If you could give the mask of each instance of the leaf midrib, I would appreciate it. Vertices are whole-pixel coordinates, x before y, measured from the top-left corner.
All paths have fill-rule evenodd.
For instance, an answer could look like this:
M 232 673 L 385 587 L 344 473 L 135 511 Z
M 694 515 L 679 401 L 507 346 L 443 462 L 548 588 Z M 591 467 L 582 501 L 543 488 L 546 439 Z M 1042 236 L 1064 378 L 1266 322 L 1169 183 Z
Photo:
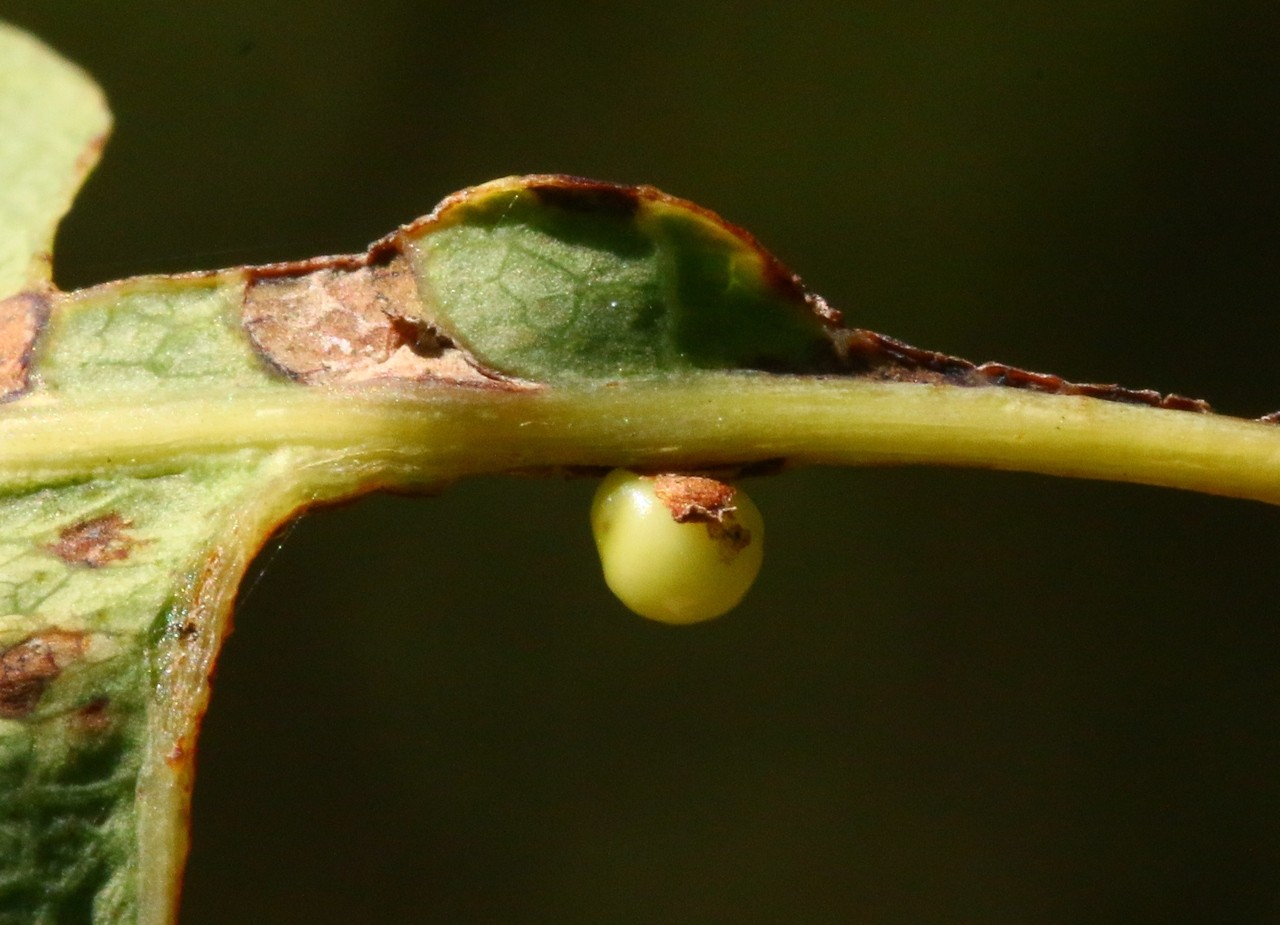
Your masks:
M 685 377 L 512 392 L 437 384 L 371 383 L 345 387 L 270 386 L 217 397 L 190 395 L 141 401 L 137 395 L 11 404 L 0 418 L 0 491 L 106 473 L 172 471 L 218 455 L 248 449 L 293 451 L 299 458 L 298 479 L 341 492 L 334 472 L 365 471 L 358 483 L 425 487 L 472 474 L 530 469 L 627 465 L 669 470 L 741 465 L 770 460 L 825 464 L 948 464 L 1147 483 L 1280 503 L 1280 428 L 1256 421 L 1012 389 L 716 372 Z

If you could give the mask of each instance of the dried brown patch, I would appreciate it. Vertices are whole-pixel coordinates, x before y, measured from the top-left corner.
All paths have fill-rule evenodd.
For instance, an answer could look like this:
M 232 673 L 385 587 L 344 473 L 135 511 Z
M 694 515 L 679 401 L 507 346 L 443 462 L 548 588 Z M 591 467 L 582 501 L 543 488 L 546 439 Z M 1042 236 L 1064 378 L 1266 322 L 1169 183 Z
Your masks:
M 678 523 L 699 522 L 720 522 L 735 510 L 732 502 L 737 490 L 732 486 L 712 478 L 679 474 L 661 474 L 652 477 L 655 496 L 669 509 L 673 519 Z
M 0 718 L 17 719 L 27 715 L 35 708 L 47 687 L 66 667 L 84 654 L 87 644 L 84 634 L 55 630 L 34 635 L 12 646 L 0 653 Z
M 100 736 L 109 731 L 114 724 L 110 709 L 110 702 L 108 698 L 102 697 L 88 703 L 71 713 L 68 718 L 68 722 L 72 731 L 84 736 L 95 737 Z
M 40 294 L 28 292 L 12 296 L 0 302 L 0 401 L 16 398 L 27 390 L 32 356 L 36 340 L 47 319 L 49 310 L 48 298 Z
M 660 204 L 693 214 L 729 235 L 758 257 L 765 285 L 804 312 L 823 321 L 833 347 L 802 370 L 778 369 L 771 371 L 854 376 L 888 381 L 944 384 L 970 387 L 997 386 L 1198 413 L 1213 411 L 1205 400 L 1110 384 L 1074 383 L 1057 376 L 994 363 L 979 364 L 935 351 L 924 350 L 868 330 L 843 328 L 843 315 L 816 294 L 747 231 L 708 209 L 650 186 L 622 185 L 567 175 L 545 174 L 511 177 L 456 192 L 442 200 L 433 211 L 373 243 L 364 254 L 326 257 L 249 268 L 244 324 L 265 357 L 284 372 L 304 382 L 351 381 L 373 378 L 438 379 L 493 388 L 526 389 L 537 386 L 507 380 L 486 370 L 432 326 L 431 320 L 410 315 L 420 303 L 407 287 L 399 296 L 381 299 L 379 293 L 414 283 L 403 254 L 408 242 L 454 220 L 450 213 L 482 196 L 527 191 L 551 207 L 626 216 Z M 1280 411 L 1259 420 L 1280 424 Z M 395 280 L 389 287 L 378 275 L 381 271 Z
M 543 202 L 554 207 L 572 211 L 623 216 L 633 216 L 640 207 L 640 197 L 636 187 L 621 185 L 569 175 L 551 175 L 530 178 L 527 188 Z
M 310 384 L 365 381 L 373 379 L 436 380 L 515 389 L 514 384 L 482 372 L 469 356 L 418 314 L 419 299 L 415 278 L 407 259 L 398 254 L 382 262 L 369 261 L 352 265 L 337 263 L 300 265 L 301 275 L 273 273 L 255 274 L 246 287 L 242 312 L 243 325 L 261 354 L 273 365 L 300 382 Z
M 655 495 L 667 508 L 676 523 L 700 523 L 705 525 L 709 537 L 720 545 L 722 557 L 730 559 L 751 543 L 751 531 L 739 523 L 734 515 L 736 507 L 733 503 L 737 488 L 718 480 L 706 477 L 680 474 L 661 474 L 652 477 Z
M 971 387 L 992 385 L 1053 394 L 1089 397 L 1107 401 L 1142 405 L 1195 413 L 1209 413 L 1212 409 L 1207 402 L 1175 394 L 1165 394 L 1152 390 L 1133 389 L 1113 384 L 1074 383 L 1055 375 L 1030 371 L 992 362 L 980 364 L 938 352 L 921 349 L 865 329 L 846 329 L 834 333 L 833 338 L 848 373 L 885 381 L 943 384 Z
M 48 545 L 47 549 L 68 564 L 96 567 L 127 559 L 138 542 L 125 531 L 132 525 L 119 514 L 114 512 L 77 523 L 62 530 L 57 541 Z

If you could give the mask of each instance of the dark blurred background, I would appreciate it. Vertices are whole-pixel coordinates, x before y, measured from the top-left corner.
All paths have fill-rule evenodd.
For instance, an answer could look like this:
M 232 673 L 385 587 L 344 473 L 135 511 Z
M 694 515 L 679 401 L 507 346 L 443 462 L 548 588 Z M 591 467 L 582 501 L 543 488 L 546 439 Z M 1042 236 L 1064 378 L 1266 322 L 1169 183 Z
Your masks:
M 428 499 L 378 497 L 310 517 L 262 554 L 220 669 L 202 748 L 184 923 L 1214 923 L 1280 921 L 1280 626 L 1275 569 L 1280 514 L 1259 505 L 1136 487 L 964 471 L 799 471 L 753 485 L 771 531 L 765 573 L 745 606 L 720 622 L 676 631 L 627 615 L 600 582 L 585 519 L 591 483 L 481 480 Z M 553 170 L 663 186 L 746 225 L 857 324 L 960 355 L 1205 397 L 1224 410 L 1253 416 L 1280 407 L 1275 345 L 1280 288 L 1280 9 L 1272 2 L 927 3 L 654 1 L 640 4 L 447 2 L 168 3 L 0 0 L 0 15 L 36 31 L 99 78 L 117 113 L 116 138 L 60 237 L 58 278 L 66 288 L 126 275 L 355 251 L 456 188 L 505 174 Z

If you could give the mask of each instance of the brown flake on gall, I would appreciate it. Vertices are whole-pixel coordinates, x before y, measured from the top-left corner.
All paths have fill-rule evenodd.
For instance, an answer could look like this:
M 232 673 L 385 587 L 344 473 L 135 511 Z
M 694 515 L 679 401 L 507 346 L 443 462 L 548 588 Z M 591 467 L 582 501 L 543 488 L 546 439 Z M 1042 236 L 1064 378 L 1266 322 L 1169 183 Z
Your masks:
M 0 301 L 0 401 L 12 400 L 26 392 L 29 386 L 29 373 L 36 340 L 48 317 L 49 307 L 48 298 L 41 294 L 27 291 Z
M 751 532 L 735 518 L 736 506 L 733 502 L 737 490 L 731 485 L 709 477 L 668 473 L 652 476 L 655 497 L 667 508 L 675 522 L 704 524 L 709 537 L 719 545 L 722 557 L 730 560 L 751 543 Z
M 0 652 L 0 719 L 20 719 L 34 710 L 46 689 L 66 667 L 84 655 L 87 645 L 84 633 L 51 630 L 34 635 Z
M 53 554 L 68 564 L 95 568 L 127 559 L 137 542 L 126 530 L 133 525 L 115 512 L 75 523 L 63 529 L 57 540 L 45 547 Z
M 654 494 L 668 509 L 673 519 L 679 523 L 699 522 L 704 523 L 719 523 L 735 510 L 733 500 L 736 490 L 730 485 L 707 477 L 676 474 L 661 474 L 652 477 Z
M 704 524 L 709 537 L 718 544 L 723 558 L 731 559 L 751 543 L 751 531 L 738 522 L 734 514 L 737 507 L 732 503 L 737 490 L 731 485 L 709 477 L 666 473 L 651 477 L 656 498 L 666 507 L 675 522 Z
M 667 509 L 675 522 L 704 524 L 709 539 L 718 544 L 722 558 L 729 561 L 749 545 L 752 539 L 751 531 L 740 523 L 735 516 L 736 507 L 733 502 L 737 490 L 731 485 L 709 477 L 668 473 L 653 476 L 654 494 Z

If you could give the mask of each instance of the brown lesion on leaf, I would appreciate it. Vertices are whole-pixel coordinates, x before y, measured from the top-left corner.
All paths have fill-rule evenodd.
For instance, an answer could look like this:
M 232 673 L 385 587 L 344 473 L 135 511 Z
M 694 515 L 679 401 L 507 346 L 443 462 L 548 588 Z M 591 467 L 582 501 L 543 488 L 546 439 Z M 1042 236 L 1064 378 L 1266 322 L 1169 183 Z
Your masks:
M 47 550 L 69 565 L 77 565 L 95 568 L 128 559 L 138 541 L 127 533 L 132 524 L 118 513 L 113 512 L 78 522 L 61 530 L 57 540 L 47 545 Z
M 380 379 L 445 382 L 515 390 L 526 386 L 482 370 L 475 361 L 423 316 L 416 281 L 408 260 L 399 251 L 375 248 L 365 259 L 343 258 L 266 267 L 251 272 L 243 300 L 242 323 L 257 349 L 275 367 L 303 384 L 348 383 Z
M 916 347 L 866 329 L 842 329 L 833 333 L 833 342 L 848 373 L 882 381 L 942 384 L 966 387 L 998 386 L 1059 395 L 1080 396 L 1109 401 L 1197 413 L 1210 413 L 1212 409 L 1207 401 L 1142 389 L 1134 389 L 1112 384 L 1074 383 L 1055 375 L 1029 371 L 994 362 L 978 364 L 953 356 Z
M 813 359 L 813 367 L 802 371 L 819 375 L 842 375 L 887 381 L 975 387 L 995 386 L 1147 406 L 1194 413 L 1211 413 L 1211 407 L 1204 400 L 1111 384 L 1075 383 L 1055 375 L 1035 372 L 992 362 L 978 364 L 942 353 L 921 349 L 869 330 L 843 327 L 843 314 L 807 288 L 804 282 L 746 231 L 704 207 L 670 195 L 652 187 L 620 185 L 572 176 L 549 174 L 512 178 L 499 182 L 513 190 L 527 189 L 550 207 L 583 212 L 629 215 L 658 204 L 675 207 L 696 215 L 736 239 L 740 245 L 758 256 L 765 285 L 783 300 L 795 304 L 822 321 L 832 349 Z M 449 212 L 476 196 L 491 194 L 493 183 L 475 189 L 462 191 L 444 200 L 433 213 L 402 229 L 398 234 L 422 235 L 436 222 L 447 221 Z M 395 235 L 376 244 L 374 249 L 394 246 Z M 1280 411 L 1261 420 L 1280 424 Z
M 88 648 L 85 633 L 57 630 L 49 630 L 29 637 L 0 653 L 0 719 L 20 719 L 34 710 L 46 689 L 69 665 L 82 657 Z
M 253 341 L 269 363 L 303 383 L 348 382 L 382 378 L 433 380 L 513 390 L 537 388 L 535 384 L 510 380 L 486 369 L 423 316 L 415 281 L 404 254 L 406 243 L 453 219 L 450 212 L 498 188 L 511 192 L 527 191 L 549 207 L 586 213 L 632 215 L 654 206 L 669 206 L 690 212 L 724 232 L 758 257 L 764 284 L 780 298 L 821 321 L 830 343 L 806 370 L 775 370 L 781 373 L 848 376 L 896 382 L 976 387 L 996 386 L 1197 413 L 1213 412 L 1205 400 L 1112 384 L 1074 383 L 1061 377 L 991 362 L 979 364 L 943 353 L 921 349 L 866 329 L 844 327 L 844 317 L 747 232 L 709 209 L 652 187 L 617 184 L 568 175 L 544 174 L 509 178 L 453 193 L 431 212 L 375 242 L 365 254 L 327 257 L 249 268 L 243 319 Z M 1280 424 L 1280 411 L 1258 420 Z
M 47 320 L 49 312 L 48 298 L 41 293 L 25 292 L 0 301 L 0 402 L 15 399 L 27 391 L 30 381 L 30 372 L 36 340 Z
M 73 711 L 66 717 L 70 732 L 87 737 L 98 737 L 110 731 L 114 724 L 109 697 L 98 697 Z
M 633 216 L 641 207 L 641 193 L 644 188 L 604 182 L 578 176 L 561 174 L 529 176 L 526 186 L 539 200 L 548 205 L 571 211 L 627 217 Z

